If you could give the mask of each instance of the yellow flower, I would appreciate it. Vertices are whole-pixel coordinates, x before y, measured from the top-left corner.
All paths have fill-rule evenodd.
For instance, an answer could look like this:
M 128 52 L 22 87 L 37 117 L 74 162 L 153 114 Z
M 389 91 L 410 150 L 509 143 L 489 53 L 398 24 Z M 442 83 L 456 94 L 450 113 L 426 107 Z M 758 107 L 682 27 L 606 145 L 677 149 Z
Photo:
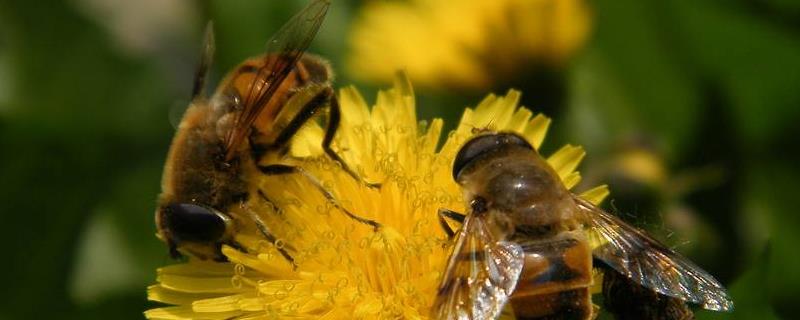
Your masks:
M 639 147 L 630 147 L 616 154 L 612 167 L 612 171 L 635 181 L 643 183 L 648 186 L 655 188 L 663 189 L 667 183 L 668 177 L 667 169 L 662 158 L 657 155 L 654 151 Z
M 367 179 L 384 182 L 381 189 L 368 189 L 341 171 L 326 157 L 318 156 L 321 130 L 317 125 L 308 126 L 294 139 L 292 153 L 311 174 L 318 178 L 345 208 L 363 217 L 378 221 L 384 226 L 378 231 L 346 216 L 298 176 L 260 177 L 266 196 L 276 202 L 273 208 L 253 199 L 240 207 L 257 211 L 279 238 L 277 245 L 291 249 L 297 265 L 296 270 L 267 242 L 253 230 L 243 230 L 236 237 L 244 251 L 224 246 L 223 251 L 230 263 L 191 261 L 158 269 L 158 284 L 149 287 L 148 299 L 174 306 L 149 310 L 144 314 L 151 319 L 299 318 L 316 319 L 371 319 L 388 318 L 427 319 L 449 252 L 447 237 L 437 222 L 437 208 L 465 211 L 460 190 L 451 177 L 451 164 L 457 150 L 473 133 L 473 128 L 515 131 L 522 134 L 538 149 L 544 138 L 550 119 L 516 106 L 521 93 L 511 90 L 504 96 L 488 95 L 475 109 L 466 109 L 457 130 L 448 135 L 442 147 L 437 149 L 444 121 L 436 119 L 427 124 L 416 119 L 414 94 L 406 78 L 398 77 L 392 89 L 380 92 L 371 110 L 356 88 L 343 88 L 339 94 L 343 119 L 335 144 L 347 163 L 356 166 Z M 580 147 L 565 146 L 547 159 L 568 187 L 574 186 L 581 177 L 574 170 L 584 154 Z M 608 194 L 604 186 L 583 194 L 596 203 Z
M 456 0 L 452 1 L 430 0 L 411 0 L 407 2 L 391 1 L 373 1 L 368 3 L 354 25 L 350 37 L 352 53 L 348 59 L 348 66 L 353 75 L 365 80 L 389 81 L 396 69 L 406 70 L 415 83 L 433 87 L 447 86 L 462 89 L 486 89 L 497 83 L 516 76 L 521 77 L 520 71 L 540 65 L 560 66 L 584 43 L 590 30 L 591 16 L 584 0 Z

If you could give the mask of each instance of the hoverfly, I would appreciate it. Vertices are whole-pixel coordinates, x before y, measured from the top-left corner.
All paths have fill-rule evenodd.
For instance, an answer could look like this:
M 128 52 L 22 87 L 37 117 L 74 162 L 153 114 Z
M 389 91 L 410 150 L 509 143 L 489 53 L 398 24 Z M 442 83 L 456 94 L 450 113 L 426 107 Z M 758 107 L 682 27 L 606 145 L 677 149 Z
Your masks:
M 496 319 L 508 302 L 518 319 L 591 319 L 595 316 L 589 291 L 592 284 L 593 259 L 600 261 L 615 272 L 653 292 L 700 305 L 707 310 L 732 311 L 733 305 L 722 285 L 702 269 L 641 231 L 574 195 L 564 187 L 555 171 L 521 135 L 507 132 L 479 134 L 463 144 L 454 161 L 453 177 L 462 188 L 470 211 L 467 215 L 444 209 L 440 210 L 439 220 L 448 236 L 456 238 L 433 308 L 433 317 L 440 319 Z M 449 218 L 463 223 L 457 235 L 444 219 Z M 600 244 L 594 251 L 590 243 Z
M 265 54 L 244 61 L 225 77 L 211 98 L 205 97 L 204 88 L 214 49 L 213 31 L 210 24 L 206 31 L 204 50 L 195 80 L 191 104 L 184 114 L 171 145 L 165 165 L 155 218 L 159 238 L 166 242 L 173 257 L 179 257 L 183 253 L 202 259 L 225 260 L 220 251 L 222 244 L 235 245 L 232 235 L 246 224 L 254 225 L 266 239 L 274 244 L 276 240 L 256 213 L 250 212 L 244 217 L 234 217 L 230 212 L 234 206 L 242 205 L 251 195 L 257 194 L 265 201 L 269 201 L 251 180 L 260 174 L 276 175 L 297 173 L 306 178 L 339 209 L 352 218 L 377 228 L 376 222 L 358 217 L 340 206 L 319 181 L 298 167 L 280 164 L 262 165 L 266 156 L 279 158 L 287 153 L 289 142 L 296 132 L 320 110 L 327 107 L 329 111 L 322 147 L 326 154 L 341 165 L 342 169 L 355 178 L 361 180 L 330 147 L 340 120 L 339 106 L 330 82 L 332 76 L 329 64 L 320 58 L 303 54 L 319 29 L 330 5 L 329 0 L 314 0 L 285 24 L 268 42 Z M 278 248 L 282 255 L 292 263 L 292 258 L 284 248 Z

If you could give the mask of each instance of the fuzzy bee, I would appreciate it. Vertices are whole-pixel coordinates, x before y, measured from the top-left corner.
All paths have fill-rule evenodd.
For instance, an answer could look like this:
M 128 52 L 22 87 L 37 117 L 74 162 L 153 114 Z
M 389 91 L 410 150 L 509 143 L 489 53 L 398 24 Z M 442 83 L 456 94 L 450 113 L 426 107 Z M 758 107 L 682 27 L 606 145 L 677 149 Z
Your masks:
M 320 182 L 301 168 L 283 164 L 264 164 L 264 157 L 279 158 L 286 154 L 291 138 L 320 111 L 327 108 L 326 130 L 321 145 L 327 156 L 341 164 L 341 168 L 356 179 L 363 181 L 340 157 L 331 147 L 340 119 L 340 109 L 331 84 L 332 75 L 328 63 L 318 57 L 304 54 L 319 29 L 330 6 L 328 0 L 314 0 L 291 19 L 269 40 L 265 54 L 244 61 L 227 75 L 210 98 L 203 93 L 214 50 L 214 37 L 210 24 L 206 32 L 204 51 L 195 79 L 191 104 L 184 114 L 171 145 L 165 165 L 155 218 L 159 238 L 166 242 L 173 257 L 186 254 L 202 259 L 226 260 L 220 251 L 222 244 L 236 246 L 233 235 L 244 225 L 254 225 L 268 241 L 275 243 L 276 239 L 256 213 L 234 215 L 232 209 L 252 197 L 257 196 L 269 201 L 254 182 L 262 175 L 300 174 L 336 205 L 333 197 Z M 338 206 L 346 214 L 359 221 L 377 228 L 377 222 L 361 218 Z M 286 259 L 292 261 L 291 253 L 281 246 L 279 250 Z M 373 188 L 378 185 L 364 182 Z

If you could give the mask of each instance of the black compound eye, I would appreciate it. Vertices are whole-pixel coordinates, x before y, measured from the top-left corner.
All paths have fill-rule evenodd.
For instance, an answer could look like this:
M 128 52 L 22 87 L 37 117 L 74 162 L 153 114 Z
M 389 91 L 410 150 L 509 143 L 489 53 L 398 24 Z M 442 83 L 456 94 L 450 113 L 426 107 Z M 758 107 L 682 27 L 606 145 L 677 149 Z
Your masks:
M 213 242 L 217 241 L 224 235 L 227 225 L 224 217 L 220 214 L 206 208 L 197 205 L 184 203 L 173 203 L 164 207 L 166 227 L 170 230 L 173 236 L 179 241 L 202 242 Z
M 476 159 L 499 149 L 510 146 L 519 146 L 533 150 L 534 148 L 522 137 L 514 133 L 491 133 L 489 134 L 479 135 L 466 142 L 459 151 L 455 159 L 453 166 L 453 178 L 457 181 L 460 174 L 465 167 Z

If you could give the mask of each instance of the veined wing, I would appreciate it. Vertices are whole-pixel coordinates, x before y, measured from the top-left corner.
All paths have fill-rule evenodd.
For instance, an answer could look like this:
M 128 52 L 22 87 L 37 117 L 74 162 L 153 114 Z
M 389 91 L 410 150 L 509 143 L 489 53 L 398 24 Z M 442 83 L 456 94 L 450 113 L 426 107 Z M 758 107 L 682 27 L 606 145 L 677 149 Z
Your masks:
M 206 26 L 204 37 L 203 52 L 195 74 L 194 82 L 191 96 L 192 100 L 199 98 L 205 99 L 205 89 L 208 73 L 212 63 L 215 49 L 215 43 L 213 27 L 213 23 L 209 21 Z
M 225 143 L 227 152 L 226 159 L 230 159 L 236 150 L 238 145 L 249 135 L 252 125 L 282 83 L 308 48 L 318 31 L 330 5 L 330 0 L 315 0 L 292 18 L 267 42 L 266 49 L 265 62 L 261 67 L 254 71 L 256 74 L 249 86 L 248 93 L 241 103 L 243 109 L 235 120 L 233 129 L 228 133 Z
M 627 224 L 618 218 L 598 208 L 587 201 L 573 197 L 591 225 L 588 235 L 603 245 L 593 250 L 593 256 L 607 264 L 616 271 L 637 283 L 658 293 L 701 305 L 705 309 L 717 311 L 732 311 L 733 303 L 728 296 L 724 287 L 712 276 L 684 257 L 663 245 L 640 230 Z
M 433 316 L 437 319 L 494 319 L 498 317 L 509 297 L 514 290 L 523 267 L 524 253 L 521 247 L 515 243 L 497 240 L 486 225 L 485 216 L 471 214 L 466 217 L 464 224 L 458 234 L 433 307 Z

